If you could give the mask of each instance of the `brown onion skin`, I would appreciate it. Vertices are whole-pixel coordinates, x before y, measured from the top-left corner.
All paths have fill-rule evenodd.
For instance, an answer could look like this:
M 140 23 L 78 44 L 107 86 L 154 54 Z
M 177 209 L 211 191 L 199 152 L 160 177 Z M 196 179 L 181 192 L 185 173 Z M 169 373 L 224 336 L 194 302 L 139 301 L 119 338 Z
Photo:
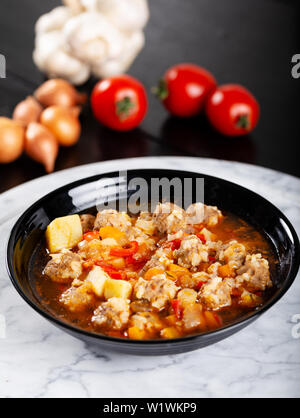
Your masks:
M 5 117 L 0 117 L 0 163 L 9 163 L 14 161 L 21 156 L 24 146 L 24 137 L 25 131 L 23 127 L 17 122 Z
M 25 151 L 27 155 L 36 161 L 44 165 L 45 169 L 47 173 L 51 173 L 54 169 L 56 159 L 58 154 L 59 148 L 58 142 L 54 136 L 46 127 L 39 123 L 33 122 L 28 125 L 26 132 L 25 139 Z
M 65 146 L 71 146 L 77 143 L 79 139 L 81 132 L 81 127 L 80 123 L 78 119 L 74 114 L 73 110 L 58 106 L 51 106 L 44 110 L 41 116 L 41 123 L 47 127 L 57 139 L 60 145 Z
M 35 91 L 34 96 L 44 107 L 55 106 L 72 107 L 84 104 L 87 99 L 87 95 L 83 93 L 79 93 L 70 83 L 65 80 L 61 79 L 52 79 L 45 82 Z
M 40 116 L 43 110 L 43 108 L 34 97 L 30 96 L 28 96 L 25 100 L 21 101 L 15 108 L 13 114 L 13 119 L 22 123 L 26 126 L 31 122 L 38 122 L 40 118 Z

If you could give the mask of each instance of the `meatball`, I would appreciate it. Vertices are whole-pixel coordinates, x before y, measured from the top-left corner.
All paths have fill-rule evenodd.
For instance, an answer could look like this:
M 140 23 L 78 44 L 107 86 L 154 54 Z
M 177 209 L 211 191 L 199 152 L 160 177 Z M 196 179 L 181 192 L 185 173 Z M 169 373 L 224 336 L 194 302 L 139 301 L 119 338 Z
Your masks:
M 229 306 L 231 305 L 231 294 L 234 287 L 234 283 L 233 279 L 224 279 L 223 281 L 221 277 L 215 276 L 201 287 L 199 294 L 200 302 L 210 309 L 218 309 L 222 307 Z
M 82 214 L 84 215 L 80 215 L 80 219 L 83 232 L 83 234 L 89 231 L 92 231 L 94 228 L 95 218 L 96 220 L 95 216 L 88 214 Z
M 174 282 L 166 278 L 164 274 L 160 274 L 153 277 L 151 280 L 147 281 L 141 278 L 138 281 L 135 285 L 134 290 L 135 297 L 138 299 L 145 299 L 150 302 L 152 307 L 158 310 L 164 308 L 169 301 L 174 298 L 179 288 L 174 284 Z
M 158 315 L 152 312 L 142 312 L 135 314 L 131 317 L 130 321 L 131 325 L 136 327 L 151 334 L 155 333 L 163 328 L 163 324 Z
M 72 312 L 82 312 L 92 307 L 95 302 L 95 298 L 92 292 L 91 284 L 88 282 L 83 282 L 78 288 L 76 282 L 76 286 L 72 286 L 61 295 L 59 301 L 63 304 Z
M 147 212 L 141 212 L 140 215 L 136 221 L 135 226 L 141 230 L 145 233 L 149 235 L 151 235 L 155 233 L 156 229 L 156 227 L 151 213 Z
M 60 283 L 68 283 L 77 278 L 82 274 L 82 260 L 80 256 L 70 251 L 65 252 L 51 255 L 52 259 L 48 262 L 44 270 L 44 274 L 49 277 L 52 281 Z
M 191 225 L 203 223 L 209 226 L 213 226 L 217 225 L 219 221 L 223 216 L 221 211 L 217 207 L 204 205 L 203 203 L 196 203 L 189 206 L 186 212 L 187 218 L 187 224 Z
M 155 250 L 156 246 L 155 240 L 148 235 L 143 230 L 138 228 L 139 227 L 133 227 L 128 230 L 127 235 L 129 241 L 137 241 L 139 245 L 144 244 L 146 245 L 149 250 Z
M 130 219 L 130 217 L 124 212 L 117 212 L 116 210 L 112 209 L 107 209 L 109 210 L 104 210 L 100 212 L 98 212 L 95 222 L 94 227 L 95 230 L 99 230 L 102 227 L 107 226 L 111 226 L 117 228 L 122 231 L 125 232 L 132 226 Z
M 186 216 L 184 210 L 178 206 L 172 203 L 159 203 L 156 208 L 154 212 L 153 217 L 154 223 L 159 232 L 171 234 L 185 229 L 187 225 L 186 222 Z
M 175 256 L 178 260 L 178 264 L 184 267 L 189 268 L 198 266 L 202 262 L 208 262 L 208 252 L 206 248 L 202 243 L 200 239 L 195 235 L 189 235 L 181 241 L 181 244 L 179 249 L 175 251 Z
M 269 265 L 268 261 L 263 258 L 261 254 L 255 254 L 251 255 L 247 255 L 245 263 L 237 272 L 236 282 L 241 285 L 245 285 L 246 288 L 251 291 L 263 291 L 267 288 L 272 286 L 272 282 L 270 278 Z
M 97 309 L 95 310 L 92 318 L 92 322 L 97 326 L 111 329 L 116 330 L 120 330 L 124 328 L 127 324 L 129 319 L 130 311 L 129 306 L 129 301 L 122 298 L 112 297 L 106 302 L 101 303 Z
M 236 241 L 232 241 L 224 248 L 226 249 L 221 250 L 219 254 L 219 260 L 224 261 L 230 265 L 231 267 L 236 269 L 242 266 L 245 260 L 246 254 L 246 249 L 244 245 L 239 243 Z

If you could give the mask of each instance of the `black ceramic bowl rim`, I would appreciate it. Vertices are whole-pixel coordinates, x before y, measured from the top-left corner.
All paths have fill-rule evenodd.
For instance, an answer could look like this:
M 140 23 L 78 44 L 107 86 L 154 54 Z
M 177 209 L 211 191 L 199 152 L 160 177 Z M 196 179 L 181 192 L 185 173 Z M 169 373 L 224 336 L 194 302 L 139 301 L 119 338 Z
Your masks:
M 236 183 L 213 176 L 201 173 L 180 170 L 164 169 L 134 169 L 127 172 L 149 172 L 154 171 L 169 172 L 173 171 L 178 175 L 184 176 L 195 175 L 209 179 L 214 181 L 223 182 L 232 187 L 237 187 L 257 198 L 264 200 L 280 218 L 284 220 L 289 229 L 292 236 L 295 248 L 295 258 L 291 269 L 282 286 L 277 293 L 261 307 L 242 318 L 238 319 L 223 327 L 218 329 L 194 335 L 171 339 L 153 339 L 143 340 L 125 339 L 116 337 L 112 337 L 78 328 L 66 322 L 60 320 L 41 308 L 30 299 L 21 288 L 13 267 L 14 244 L 16 235 L 19 227 L 29 213 L 39 207 L 41 203 L 50 198 L 59 192 L 64 192 L 71 188 L 77 187 L 94 181 L 103 176 L 107 177 L 112 176 L 117 174 L 117 172 L 103 173 L 72 182 L 60 187 L 45 195 L 34 203 L 21 215 L 12 228 L 8 241 L 7 250 L 6 266 L 10 279 L 20 296 L 37 312 L 51 322 L 53 322 L 61 328 L 65 328 L 73 333 L 82 335 L 99 340 L 108 341 L 119 345 L 124 344 L 153 345 L 175 345 L 184 342 L 200 339 L 205 336 L 211 335 L 212 336 L 225 333 L 229 329 L 233 329 L 255 319 L 268 310 L 282 298 L 291 286 L 296 278 L 300 263 L 300 246 L 298 237 L 294 228 L 291 223 L 281 211 L 269 201 L 258 194 Z

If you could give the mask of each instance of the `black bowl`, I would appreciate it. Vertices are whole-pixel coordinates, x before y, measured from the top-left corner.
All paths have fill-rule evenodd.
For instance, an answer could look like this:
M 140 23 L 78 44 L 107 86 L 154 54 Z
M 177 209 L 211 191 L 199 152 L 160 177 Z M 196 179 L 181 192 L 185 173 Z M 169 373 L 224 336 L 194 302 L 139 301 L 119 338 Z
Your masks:
M 299 241 L 294 229 L 286 217 L 272 204 L 257 194 L 233 183 L 207 175 L 183 171 L 152 169 L 130 170 L 127 174 L 127 178 L 117 172 L 93 176 L 67 185 L 45 196 L 30 207 L 19 219 L 13 228 L 9 239 L 7 253 L 7 267 L 12 283 L 23 298 L 31 307 L 55 325 L 73 336 L 81 339 L 90 344 L 95 344 L 102 348 L 119 352 L 142 355 L 163 355 L 191 351 L 217 342 L 233 334 L 250 324 L 282 297 L 293 283 L 299 267 Z M 100 191 L 104 191 L 103 179 L 114 179 L 115 183 L 121 185 L 120 193 L 116 194 L 114 188 L 105 188 L 105 193 L 109 200 L 119 201 L 127 200 L 136 189 L 128 187 L 129 181 L 137 177 L 145 179 L 149 186 L 151 178 L 181 178 L 204 179 L 205 203 L 233 213 L 251 224 L 262 232 L 272 245 L 278 261 L 276 274 L 273 280 L 275 289 L 267 302 L 260 308 L 229 325 L 217 330 L 198 335 L 170 340 L 151 340 L 141 341 L 120 339 L 85 331 L 62 321 L 51 314 L 35 295 L 29 280 L 28 268 L 33 252 L 40 240 L 47 226 L 54 218 L 71 214 L 83 212 L 95 207 Z M 193 203 L 196 198 L 196 193 L 194 189 L 192 193 Z

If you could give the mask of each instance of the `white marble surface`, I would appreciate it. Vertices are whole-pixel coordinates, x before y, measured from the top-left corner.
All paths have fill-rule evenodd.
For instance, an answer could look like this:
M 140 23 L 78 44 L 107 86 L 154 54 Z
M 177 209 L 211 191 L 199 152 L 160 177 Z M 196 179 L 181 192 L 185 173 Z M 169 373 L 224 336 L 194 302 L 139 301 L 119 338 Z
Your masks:
M 300 344 L 293 319 L 294 315 L 300 314 L 300 276 L 284 298 L 257 321 L 239 333 L 213 346 L 186 354 L 148 358 L 136 357 L 97 351 L 57 329 L 36 313 L 21 299 L 11 284 L 5 269 L 5 250 L 8 234 L 16 218 L 32 202 L 46 193 L 67 182 L 98 173 L 122 169 L 154 167 L 184 169 L 210 174 L 225 178 L 254 190 L 267 198 L 283 210 L 300 234 L 300 179 L 259 167 L 236 163 L 196 158 L 155 157 L 151 158 L 112 161 L 83 166 L 49 175 L 18 187 L 0 195 L 0 397 L 212 397 L 238 397 L 279 397 L 300 397 Z

